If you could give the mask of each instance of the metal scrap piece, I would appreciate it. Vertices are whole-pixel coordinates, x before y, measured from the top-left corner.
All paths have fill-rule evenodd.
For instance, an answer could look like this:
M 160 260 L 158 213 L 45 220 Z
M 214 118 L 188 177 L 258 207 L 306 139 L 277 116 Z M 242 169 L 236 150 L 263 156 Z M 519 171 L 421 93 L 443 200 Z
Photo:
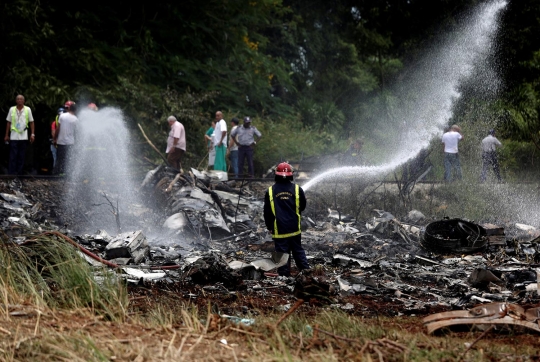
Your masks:
M 434 314 L 424 318 L 423 322 L 429 334 L 441 328 L 456 325 L 462 325 L 495 324 L 518 325 L 540 332 L 540 327 L 538 321 L 540 317 L 540 308 L 533 308 L 526 310 L 521 306 L 514 304 L 497 302 L 499 303 L 491 303 L 477 306 L 467 311 L 453 311 Z

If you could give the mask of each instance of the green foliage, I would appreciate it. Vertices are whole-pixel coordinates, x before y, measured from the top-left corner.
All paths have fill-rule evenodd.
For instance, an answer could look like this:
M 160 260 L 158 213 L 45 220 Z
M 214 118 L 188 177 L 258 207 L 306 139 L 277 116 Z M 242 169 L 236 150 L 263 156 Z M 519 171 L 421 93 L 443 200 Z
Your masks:
M 299 160 L 306 157 L 323 153 L 330 153 L 335 152 L 340 145 L 332 133 L 324 131 L 319 131 L 303 125 L 301 121 L 297 120 L 288 120 L 278 121 L 260 120 L 254 119 L 253 123 L 262 134 L 263 138 L 257 144 L 255 151 L 255 165 L 258 173 L 265 172 L 271 166 L 283 161 Z
M 457 28 L 460 14 L 478 4 L 477 0 L 428 1 L 313 1 L 267 0 L 155 2 L 147 1 L 82 5 L 76 8 L 65 8 L 58 3 L 47 4 L 25 0 L 8 0 L 0 5 L 0 41 L 4 48 L 0 65 L 0 98 L 4 112 L 11 105 L 16 94 L 23 93 L 39 121 L 49 118 L 66 99 L 89 100 L 101 106 L 114 105 L 123 109 L 133 130 L 136 123 L 141 123 L 155 144 L 162 143 L 167 131 L 164 117 L 173 113 L 184 123 L 188 138 L 187 161 L 194 165 L 205 155 L 202 137 L 214 112 L 220 108 L 226 115 L 257 116 L 266 123 L 286 121 L 294 124 L 299 116 L 303 126 L 297 132 L 306 133 L 306 128 L 324 142 L 340 143 L 346 138 L 365 136 L 367 149 L 380 150 L 392 146 L 391 140 L 401 131 L 395 115 L 409 104 L 415 104 L 415 94 L 406 94 L 407 99 L 399 99 L 396 84 L 406 89 L 422 55 L 421 49 L 431 49 L 435 34 Z M 474 91 L 474 84 L 463 85 L 463 97 L 456 102 L 455 119 L 484 123 L 485 114 L 494 114 L 505 137 L 519 141 L 532 141 L 540 148 L 539 98 L 540 54 L 536 40 L 540 27 L 537 20 L 540 8 L 536 0 L 509 3 L 502 17 L 501 31 L 497 36 L 497 59 L 510 60 L 505 64 L 492 60 L 502 76 L 506 87 L 501 101 L 493 108 L 491 96 Z M 280 137 L 269 126 L 266 136 L 273 140 Z

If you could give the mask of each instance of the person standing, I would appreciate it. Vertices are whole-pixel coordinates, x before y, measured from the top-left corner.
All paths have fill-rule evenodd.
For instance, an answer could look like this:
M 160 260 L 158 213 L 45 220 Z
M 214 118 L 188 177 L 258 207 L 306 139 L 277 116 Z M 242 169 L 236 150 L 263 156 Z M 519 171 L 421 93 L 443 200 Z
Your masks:
M 33 143 L 35 139 L 34 128 L 34 119 L 30 108 L 24 105 L 25 103 L 25 99 L 23 95 L 16 95 L 16 106 L 11 107 L 6 118 L 7 123 L 4 141 L 10 143 L 10 150 L 8 172 L 12 175 L 21 175 L 23 170 L 25 160 L 25 156 L 28 142 Z M 29 127 L 31 132 L 29 140 L 28 133 L 28 129 Z
M 214 133 L 215 125 L 215 120 L 211 120 L 211 126 L 207 131 L 204 136 L 208 151 L 208 169 L 212 168 L 213 170 L 215 159 L 215 148 L 213 142 Z
M 264 216 L 265 224 L 272 236 L 275 246 L 275 251 L 292 255 L 299 270 L 309 269 L 309 266 L 305 252 L 301 244 L 301 213 L 306 207 L 306 199 L 303 189 L 298 185 L 293 182 L 293 171 L 291 166 L 287 163 L 283 162 L 278 165 L 275 171 L 275 184 L 269 187 L 265 194 L 264 205 Z M 284 276 L 290 276 L 290 256 L 287 264 L 278 268 L 278 274 Z
M 227 150 L 227 153 L 231 162 L 231 168 L 235 178 L 238 178 L 238 147 L 234 140 L 234 138 L 232 134 L 238 126 L 239 122 L 239 121 L 235 116 L 231 121 L 232 126 L 231 131 L 231 136 L 229 142 L 229 146 Z
M 64 106 L 64 108 L 67 112 L 60 115 L 53 140 L 53 143 L 57 145 L 57 156 L 56 169 L 54 170 L 54 174 L 65 174 L 68 169 L 68 165 L 71 161 L 73 150 L 73 146 L 75 143 L 75 133 L 78 122 L 78 119 L 75 114 L 76 110 L 77 110 L 75 102 L 71 101 L 67 101 Z
M 238 147 L 238 169 L 239 173 L 243 174 L 244 162 L 247 159 L 249 177 L 253 178 L 254 176 L 253 156 L 256 143 L 255 138 L 256 135 L 259 141 L 262 135 L 256 127 L 252 126 L 250 117 L 245 117 L 244 122 L 242 127 L 237 127 L 231 135 Z
M 348 166 L 359 166 L 363 164 L 363 159 L 362 152 L 363 143 L 362 139 L 358 138 L 351 144 L 349 148 L 344 154 L 342 160 L 343 165 Z
M 497 155 L 496 148 L 498 147 L 502 147 L 502 143 L 495 137 L 495 129 L 490 129 L 487 136 L 482 141 L 482 159 L 483 163 L 481 177 L 481 182 L 485 182 L 488 169 L 491 166 L 493 169 L 494 173 L 500 183 L 502 181 L 500 173 Z
M 223 115 L 221 111 L 217 111 L 215 116 L 216 124 L 214 131 L 214 138 L 213 138 L 215 150 L 216 150 L 214 166 L 214 170 L 217 170 L 226 172 L 227 170 L 226 162 L 225 155 L 226 157 L 227 139 L 227 126 L 225 120 L 223 119 Z
M 53 171 L 56 166 L 57 158 L 57 148 L 55 144 L 54 143 L 54 138 L 55 136 L 58 123 L 58 118 L 59 120 L 60 115 L 64 113 L 64 108 L 60 107 L 57 112 L 57 114 L 56 118 L 51 124 L 51 137 L 50 142 L 51 140 L 51 145 L 50 147 L 53 158 Z
M 458 151 L 458 142 L 463 139 L 463 135 L 461 133 L 460 127 L 456 125 L 452 125 L 449 131 L 443 134 L 442 138 L 442 142 L 444 145 L 444 166 L 445 170 L 444 175 L 444 179 L 447 183 L 452 181 L 452 170 L 454 168 L 456 179 L 462 180 L 462 174 Z
M 169 116 L 167 120 L 169 124 L 171 129 L 168 136 L 166 152 L 167 154 L 167 160 L 170 166 L 181 172 L 182 172 L 181 161 L 184 154 L 186 150 L 186 139 L 184 126 L 173 116 Z

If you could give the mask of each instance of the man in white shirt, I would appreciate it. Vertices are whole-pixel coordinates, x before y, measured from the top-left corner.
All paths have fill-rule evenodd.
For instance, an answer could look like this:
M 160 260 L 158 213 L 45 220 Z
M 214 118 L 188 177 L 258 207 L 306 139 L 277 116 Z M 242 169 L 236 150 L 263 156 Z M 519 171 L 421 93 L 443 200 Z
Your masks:
M 499 182 L 503 181 L 502 180 L 500 174 L 499 166 L 497 156 L 496 147 L 502 147 L 501 143 L 495 136 L 495 129 L 490 129 L 487 136 L 482 141 L 482 159 L 483 163 L 481 177 L 481 182 L 485 182 L 488 169 L 491 166 Z
M 72 101 L 67 101 L 64 106 L 64 108 L 67 112 L 60 115 L 53 142 L 57 145 L 57 158 L 56 169 L 54 170 L 54 174 L 62 174 L 66 173 L 67 168 L 71 160 L 73 149 L 72 149 L 75 142 L 75 133 L 78 122 L 78 119 L 75 114 L 76 110 L 76 104 Z
M 225 120 L 223 119 L 223 115 L 221 111 L 217 111 L 215 116 L 216 124 L 214 132 L 214 144 L 216 152 L 214 164 L 214 170 L 224 171 L 225 173 L 227 170 L 226 162 L 225 155 L 226 157 L 227 141 L 227 126 Z
M 444 155 L 445 153 L 444 162 L 445 171 L 444 174 L 444 179 L 447 183 L 452 181 L 452 167 L 455 171 L 456 179 L 462 180 L 462 174 L 458 151 L 458 145 L 459 141 L 463 139 L 463 135 L 461 133 L 460 127 L 456 125 L 452 125 L 449 131 L 443 134 L 442 138 L 442 142 L 444 145 Z
M 184 126 L 173 116 L 169 116 L 167 120 L 171 128 L 168 138 L 166 151 L 167 155 L 167 160 L 170 166 L 177 170 L 182 171 L 181 165 L 181 161 L 182 157 L 186 150 L 186 139 Z
M 8 171 L 10 175 L 21 175 L 23 170 L 28 139 L 32 144 L 35 138 L 34 129 L 34 121 L 31 110 L 30 108 L 24 105 L 25 99 L 23 95 L 17 95 L 16 100 L 16 106 L 11 107 L 6 118 L 7 123 L 4 141 L 6 142 L 10 142 L 10 151 Z M 28 128 L 30 128 L 31 133 L 29 140 L 28 136 Z

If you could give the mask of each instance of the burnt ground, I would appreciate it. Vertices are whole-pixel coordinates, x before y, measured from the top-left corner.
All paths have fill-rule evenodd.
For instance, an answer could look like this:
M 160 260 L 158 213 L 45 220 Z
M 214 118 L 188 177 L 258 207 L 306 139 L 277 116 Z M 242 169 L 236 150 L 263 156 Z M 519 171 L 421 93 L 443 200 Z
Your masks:
M 307 214 L 313 222 L 303 234 L 303 243 L 315 272 L 299 283 L 295 268 L 291 278 L 278 277 L 272 272 L 264 273 L 251 270 L 230 271 L 223 263 L 233 260 L 248 262 L 267 256 L 272 247 L 261 223 L 260 211 L 251 209 L 251 232 L 240 224 L 232 225 L 244 235 L 226 240 L 208 240 L 201 246 L 204 235 L 197 235 L 197 243 L 192 243 L 177 250 L 182 256 L 175 260 L 149 256 L 148 264 L 158 267 L 165 265 L 178 265 L 178 269 L 166 270 L 166 277 L 156 281 L 132 280 L 128 285 L 134 313 L 143 313 L 162 303 L 177 305 L 185 304 L 196 305 L 204 310 L 210 304 L 214 311 L 224 314 L 238 316 L 286 310 L 300 297 L 310 303 L 304 307 L 307 314 L 315 314 L 323 307 L 332 306 L 361 317 L 396 316 L 421 316 L 443 311 L 469 308 L 481 302 L 506 301 L 528 307 L 538 305 L 538 294 L 526 287 L 536 281 L 536 272 L 533 279 L 531 267 L 538 255 L 535 244 L 526 244 L 534 249 L 526 255 L 516 239 L 508 240 L 506 246 L 494 246 L 472 255 L 442 255 L 424 250 L 416 240 L 405 241 L 388 226 L 382 233 L 366 230 L 365 223 L 342 223 L 320 210 L 311 210 Z M 34 205 L 40 205 L 30 218 L 30 228 L 57 228 L 75 239 L 81 239 L 80 234 L 96 226 L 95 220 L 89 229 L 83 206 L 68 208 L 63 207 L 66 181 L 59 179 L 1 180 L 0 192 L 12 194 L 19 190 Z M 162 192 L 172 179 L 160 180 L 146 195 L 146 201 L 151 210 L 139 216 L 141 225 L 155 225 L 163 222 L 172 201 Z M 472 285 L 468 277 L 478 268 L 491 271 L 502 283 L 482 282 Z M 268 183 L 252 183 L 244 187 L 250 200 L 260 201 Z M 190 255 L 202 256 L 208 265 L 196 268 L 183 262 Z M 101 250 L 96 244 L 86 243 L 86 247 L 97 253 Z M 222 200 L 224 209 L 230 213 L 234 206 Z M 205 273 L 205 267 L 214 268 L 213 274 L 209 272 L 201 279 L 200 273 Z M 105 211 L 102 218 L 110 223 L 112 216 Z M 10 230 L 8 221 L 4 220 L 4 227 Z M 416 224 L 422 226 L 428 222 L 424 220 Z M 19 229 L 12 227 L 14 237 Z M 213 254 L 208 250 L 220 250 Z M 336 255 L 346 256 L 340 259 Z

